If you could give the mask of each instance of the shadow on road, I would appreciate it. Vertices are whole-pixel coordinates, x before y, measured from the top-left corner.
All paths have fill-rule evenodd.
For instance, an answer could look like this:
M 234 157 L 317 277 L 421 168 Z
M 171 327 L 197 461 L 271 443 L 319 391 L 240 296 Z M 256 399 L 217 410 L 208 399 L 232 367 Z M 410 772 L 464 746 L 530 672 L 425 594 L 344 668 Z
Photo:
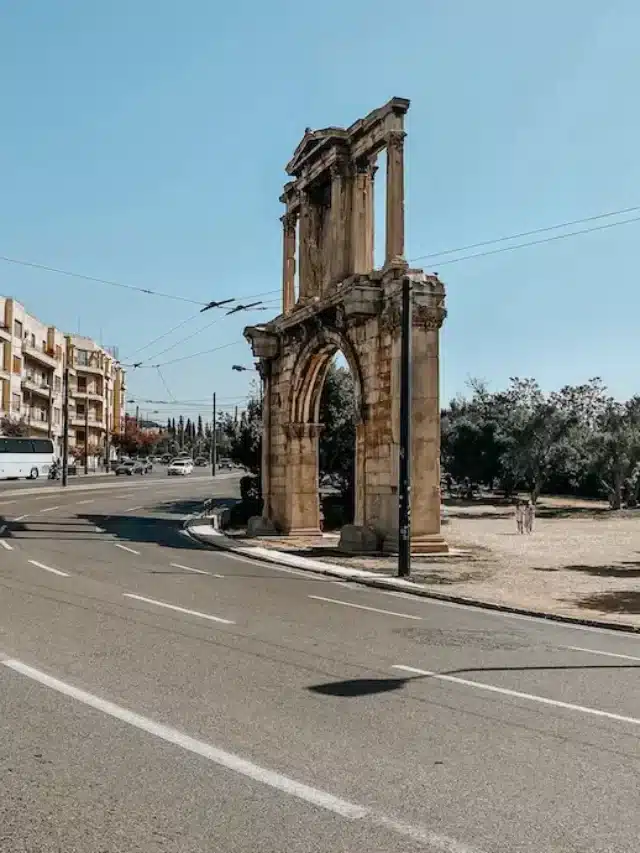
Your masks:
M 78 515 L 79 519 L 101 529 L 121 541 L 133 543 L 147 544 L 151 543 L 166 547 L 193 550 L 204 550 L 201 545 L 182 533 L 182 520 L 178 518 L 173 519 L 149 516 L 145 516 L 129 513 L 125 515 L 112 515 L 94 514 Z
M 413 678 L 360 678 L 309 686 L 307 689 L 311 692 L 323 695 L 346 698 L 353 698 L 398 690 Z

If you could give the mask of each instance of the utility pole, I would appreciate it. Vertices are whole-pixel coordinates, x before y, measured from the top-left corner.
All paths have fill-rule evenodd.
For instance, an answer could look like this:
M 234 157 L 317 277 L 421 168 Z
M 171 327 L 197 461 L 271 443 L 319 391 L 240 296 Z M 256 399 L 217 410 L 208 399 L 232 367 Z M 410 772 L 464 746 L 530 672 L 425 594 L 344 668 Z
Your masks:
M 212 425 L 211 448 L 211 462 L 212 476 L 216 477 L 217 457 L 217 438 L 216 415 L 216 394 L 214 391 L 212 401 L 213 418 Z
M 110 470 L 110 428 L 109 383 L 109 376 L 105 376 L 106 391 L 105 396 L 105 469 L 108 473 Z
M 62 475 L 62 486 L 66 488 L 68 479 L 69 434 L 69 368 L 70 346 L 68 337 L 66 340 L 63 376 L 63 424 Z
M 85 401 L 85 430 L 84 453 L 84 472 L 86 476 L 89 472 L 88 456 L 89 442 L 89 405 L 88 394 Z
M 51 376 L 49 388 L 48 413 L 48 429 L 47 433 L 50 440 L 53 434 L 53 386 L 55 379 L 55 371 Z
M 136 428 L 139 424 L 139 407 L 140 406 L 136 405 L 135 416 Z
M 400 370 L 400 430 L 398 504 L 398 577 L 409 577 L 411 568 L 411 449 L 411 417 L 412 401 L 411 378 L 411 343 L 412 325 L 411 280 L 404 276 L 402 286 L 401 347 Z
M 234 424 L 237 425 L 238 421 L 238 407 L 236 404 L 235 408 L 234 417 Z

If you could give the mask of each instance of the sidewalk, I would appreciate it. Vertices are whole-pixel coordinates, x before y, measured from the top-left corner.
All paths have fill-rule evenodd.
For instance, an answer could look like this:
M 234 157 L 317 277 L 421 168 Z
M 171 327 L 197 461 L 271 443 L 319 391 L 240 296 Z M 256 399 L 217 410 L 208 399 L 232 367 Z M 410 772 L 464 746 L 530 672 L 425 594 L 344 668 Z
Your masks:
M 588 592 L 596 600 L 595 588 L 600 595 L 616 595 L 619 588 L 608 581 L 604 594 L 593 578 L 567 579 L 559 569 L 532 566 L 528 572 L 517 561 L 491 560 L 481 544 L 471 543 L 472 551 L 455 551 L 449 556 L 414 558 L 411 580 L 397 579 L 392 558 L 340 555 L 333 537 L 323 536 L 324 545 L 309 546 L 301 543 L 275 539 L 251 540 L 240 536 L 223 534 L 201 517 L 185 521 L 185 529 L 192 537 L 203 544 L 234 552 L 247 558 L 353 582 L 377 588 L 412 594 L 428 598 L 499 611 L 539 617 L 556 621 L 640 633 L 640 611 L 635 606 L 617 611 L 608 607 L 602 610 L 580 603 L 589 599 Z M 447 535 L 452 544 L 458 545 L 456 531 L 447 529 Z M 640 595 L 640 583 L 636 590 L 623 590 L 627 603 L 630 595 Z M 629 571 L 630 578 L 637 578 L 640 572 Z M 532 543 L 520 537 L 519 546 Z M 314 554 L 313 558 L 302 555 L 301 551 Z M 576 593 L 582 593 L 582 598 L 575 599 Z

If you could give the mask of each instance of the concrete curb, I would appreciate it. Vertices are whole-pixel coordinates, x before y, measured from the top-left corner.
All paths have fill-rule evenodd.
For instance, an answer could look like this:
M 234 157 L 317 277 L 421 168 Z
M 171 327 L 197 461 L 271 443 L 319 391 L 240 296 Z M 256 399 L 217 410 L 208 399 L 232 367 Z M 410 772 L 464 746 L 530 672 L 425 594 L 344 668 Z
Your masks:
M 525 616 L 557 623 L 610 630 L 622 633 L 640 634 L 640 627 L 601 620 L 568 616 L 541 611 L 482 601 L 461 596 L 435 592 L 412 582 L 393 578 L 386 578 L 375 573 L 342 567 L 336 564 L 329 564 L 298 557 L 292 558 L 283 552 L 237 546 L 223 533 L 211 526 L 207 530 L 207 536 L 194 532 L 194 527 L 205 527 L 204 519 L 187 518 L 183 525 L 185 532 L 199 543 L 218 550 L 233 552 L 252 560 L 284 566 L 302 571 L 338 578 L 374 588 L 407 593 L 420 597 L 490 611 Z

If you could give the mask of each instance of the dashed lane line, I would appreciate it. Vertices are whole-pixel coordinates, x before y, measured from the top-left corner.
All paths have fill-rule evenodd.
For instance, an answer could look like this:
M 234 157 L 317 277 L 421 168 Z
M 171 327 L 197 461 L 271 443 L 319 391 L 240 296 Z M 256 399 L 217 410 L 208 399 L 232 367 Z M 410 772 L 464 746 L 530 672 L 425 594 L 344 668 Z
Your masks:
M 117 543 L 115 543 L 115 547 L 135 555 L 140 555 L 140 552 L 121 544 Z
M 234 621 L 198 611 L 184 608 L 165 602 L 149 598 L 135 594 L 123 593 L 124 597 L 140 601 L 159 607 L 164 608 L 211 621 L 222 624 L 233 625 Z
M 31 559 L 27 562 L 36 567 L 56 575 L 63 577 L 68 577 L 71 576 L 67 573 L 49 566 L 40 562 Z
M 210 572 L 203 570 L 194 568 L 181 564 L 174 563 L 170 563 L 171 567 L 180 569 L 188 572 L 210 576 L 221 579 L 224 578 L 224 575 Z
M 422 621 L 422 617 L 414 615 L 381 609 L 353 603 L 337 599 L 326 598 L 321 596 L 309 595 L 309 598 L 323 602 L 335 604 L 371 612 L 403 618 L 419 621 Z

